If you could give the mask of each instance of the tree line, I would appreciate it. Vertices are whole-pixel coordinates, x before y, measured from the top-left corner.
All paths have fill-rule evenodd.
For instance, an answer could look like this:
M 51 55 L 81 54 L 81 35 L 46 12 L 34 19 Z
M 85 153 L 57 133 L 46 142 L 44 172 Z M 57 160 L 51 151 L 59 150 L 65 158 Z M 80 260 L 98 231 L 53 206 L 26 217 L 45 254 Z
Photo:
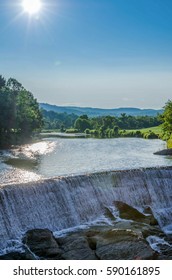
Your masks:
M 86 128 L 87 129 L 96 130 L 101 130 L 105 132 L 108 129 L 112 129 L 117 130 L 117 126 L 120 129 L 138 129 L 151 127 L 159 125 L 161 121 L 158 116 L 153 117 L 147 116 L 133 116 L 127 115 L 124 113 L 120 115 L 122 116 L 117 117 L 109 116 L 102 117 L 90 118 L 89 119 L 87 115 L 80 116 L 75 122 L 74 127 L 80 131 L 80 132 L 84 132 Z
M 78 116 L 74 114 L 59 113 L 52 111 L 41 110 L 44 118 L 44 129 L 56 129 L 62 132 L 80 132 L 84 133 L 89 134 L 96 137 L 109 137 L 107 138 L 116 137 L 135 137 L 156 138 L 160 136 L 150 130 L 149 133 L 142 133 L 139 129 L 155 127 L 161 125 L 162 131 L 161 137 L 165 140 L 172 138 L 172 101 L 169 100 L 165 105 L 163 114 L 152 117 L 153 116 L 131 116 L 124 113 L 119 117 L 115 116 L 109 116 L 89 117 L 86 115 Z M 131 131 L 135 129 L 137 131 Z
M 39 105 L 37 101 L 34 97 L 32 93 L 24 88 L 22 84 L 13 78 L 6 79 L 0 75 L 0 147 L 7 147 L 14 144 L 20 144 L 25 142 L 29 140 L 32 136 L 35 131 L 39 131 L 41 128 L 43 123 L 42 120 L 42 114 L 39 108 Z
M 153 117 L 149 116 L 134 116 L 126 115 L 124 112 L 121 116 L 117 117 L 109 116 L 102 116 L 89 118 L 87 115 L 78 116 L 74 114 L 59 113 L 52 111 L 41 110 L 44 118 L 44 130 L 51 129 L 56 129 L 62 132 L 78 132 L 90 134 L 99 137 L 115 137 L 120 136 L 119 132 L 131 129 L 136 129 L 147 128 L 157 126 L 163 122 L 158 116 Z

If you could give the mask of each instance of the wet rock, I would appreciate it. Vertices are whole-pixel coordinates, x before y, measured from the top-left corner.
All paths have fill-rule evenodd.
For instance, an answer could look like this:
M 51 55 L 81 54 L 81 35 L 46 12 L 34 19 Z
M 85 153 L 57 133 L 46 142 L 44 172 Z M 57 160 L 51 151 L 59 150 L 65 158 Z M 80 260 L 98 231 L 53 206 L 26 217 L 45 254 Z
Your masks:
M 124 223 L 118 223 L 118 228 L 114 229 L 114 226 L 101 226 L 93 227 L 89 229 L 80 231 L 62 238 L 57 239 L 59 245 L 64 252 L 62 256 L 66 259 L 76 259 L 80 260 L 85 259 L 92 260 L 90 259 L 111 260 L 119 260 L 148 259 L 157 259 L 157 253 L 150 247 L 148 243 L 143 236 L 142 231 L 137 228 L 135 230 L 127 229 L 123 229 Z M 152 226 L 147 225 L 148 228 Z
M 62 254 L 62 252 L 57 243 L 51 231 L 47 229 L 32 229 L 34 230 L 29 230 L 25 235 L 23 239 L 24 244 L 26 244 L 32 252 L 38 256 L 47 259 L 63 259 Z
M 136 209 L 125 203 L 121 201 L 115 201 L 114 204 L 116 208 L 117 208 L 119 212 L 120 218 L 125 219 L 133 220 L 139 222 L 147 222 L 147 218 L 146 215 L 143 214 Z
M 116 218 L 113 214 L 109 208 L 105 207 L 104 214 L 105 217 L 113 221 L 117 219 Z
M 10 252 L 10 253 L 3 255 L 0 256 L 0 260 L 34 260 L 36 259 L 33 254 L 26 252 Z
M 104 232 L 100 232 L 97 236 L 94 237 L 94 240 L 96 240 L 96 254 L 99 259 L 104 260 L 123 260 L 144 259 L 142 260 L 151 259 L 155 259 L 156 255 L 155 251 L 153 251 L 149 245 L 142 237 L 142 235 L 137 233 L 130 230 L 120 230 L 116 229 L 114 230 L 109 230 Z
M 98 247 L 96 251 L 97 256 L 102 260 L 130 260 L 139 259 L 141 260 L 156 259 L 156 253 L 147 245 L 142 241 L 124 241 L 122 242 L 117 242 L 112 244 L 108 244 L 104 246 L 103 245 Z
M 146 207 L 144 210 L 144 214 L 140 212 L 135 208 L 121 201 L 115 201 L 114 203 L 116 208 L 117 208 L 119 212 L 120 218 L 128 220 L 132 220 L 138 222 L 144 223 L 152 225 L 158 225 L 158 223 L 156 219 L 153 214 L 153 213 L 150 207 Z
M 162 245 L 160 248 L 160 251 L 158 257 L 159 260 L 172 260 L 172 247 L 170 247 L 166 245 Z
M 66 237 L 58 238 L 57 240 L 60 246 L 63 251 L 63 253 L 62 255 L 64 259 L 69 260 L 93 260 L 97 259 L 97 258 L 93 249 L 90 245 L 86 237 L 84 236 L 80 233 L 76 234 L 73 234 Z
M 52 232 L 47 229 L 36 229 L 28 231 L 23 238 L 23 242 L 27 245 L 31 252 L 32 252 L 41 259 L 50 259 L 54 260 L 58 259 L 75 260 L 93 260 L 97 259 L 104 260 L 128 260 L 141 259 L 145 260 L 150 259 L 170 259 L 172 255 L 171 244 L 172 243 L 171 239 L 167 240 L 168 243 L 164 243 L 160 253 L 152 247 L 148 241 L 148 237 L 155 236 L 165 240 L 166 236 L 160 229 L 159 226 L 152 226 L 148 224 L 129 220 L 122 220 L 120 221 L 114 221 L 112 225 L 102 225 L 92 226 L 87 229 L 81 229 L 76 232 L 66 233 L 66 235 L 62 237 L 54 238 Z M 20 253 L 12 252 L 13 253 L 2 256 L 1 259 L 34 259 L 34 256 Z M 148 213 L 151 209 L 147 209 Z
M 165 150 L 158 151 L 153 154 L 157 155 L 168 155 L 172 156 L 172 149 L 163 149 Z
M 146 219 L 149 219 L 150 223 L 149 221 L 150 225 L 158 225 L 158 222 L 156 218 L 155 218 L 153 213 L 151 207 L 147 206 L 149 207 L 147 207 L 144 209 L 144 213 L 150 215 L 146 217 L 148 218 Z

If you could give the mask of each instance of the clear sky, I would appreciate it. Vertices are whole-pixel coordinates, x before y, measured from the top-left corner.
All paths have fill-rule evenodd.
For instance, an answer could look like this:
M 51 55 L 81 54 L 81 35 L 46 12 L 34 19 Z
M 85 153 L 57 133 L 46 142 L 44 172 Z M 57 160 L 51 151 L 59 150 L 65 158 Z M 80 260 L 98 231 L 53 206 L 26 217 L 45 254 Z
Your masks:
M 161 108 L 167 100 L 172 98 L 172 0 L 42 0 L 42 7 L 39 12 L 31 15 L 25 11 L 22 5 L 23 0 L 0 0 L 0 73 L 6 78 L 13 77 L 20 81 L 26 88 L 32 92 L 39 102 L 46 102 L 51 104 L 84 106 L 108 108 L 123 107 Z

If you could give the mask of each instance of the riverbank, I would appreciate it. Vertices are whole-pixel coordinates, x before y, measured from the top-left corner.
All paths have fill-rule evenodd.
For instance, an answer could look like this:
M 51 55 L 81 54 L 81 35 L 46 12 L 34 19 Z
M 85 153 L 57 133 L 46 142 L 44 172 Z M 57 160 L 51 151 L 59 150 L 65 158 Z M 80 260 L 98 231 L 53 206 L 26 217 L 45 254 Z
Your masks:
M 83 137 L 102 139 L 110 138 L 114 138 L 129 137 L 136 138 L 155 139 L 162 139 L 162 130 L 161 126 L 156 126 L 158 127 L 152 127 L 140 129 L 136 129 L 124 130 L 120 129 L 114 133 L 113 131 L 109 130 L 103 133 L 99 133 L 101 132 L 97 130 L 94 130 L 86 129 L 84 133 L 81 133 L 75 129 L 67 129 L 66 132 L 55 131 L 51 130 L 46 130 L 41 133 L 41 137 L 52 137 L 50 136 L 59 137 L 64 137 L 68 138 L 72 137 L 74 138 Z
M 85 138 L 88 136 L 84 133 L 70 133 L 54 132 L 50 132 L 46 131 L 48 132 L 43 132 L 39 134 L 41 138 L 51 137 L 64 138 Z

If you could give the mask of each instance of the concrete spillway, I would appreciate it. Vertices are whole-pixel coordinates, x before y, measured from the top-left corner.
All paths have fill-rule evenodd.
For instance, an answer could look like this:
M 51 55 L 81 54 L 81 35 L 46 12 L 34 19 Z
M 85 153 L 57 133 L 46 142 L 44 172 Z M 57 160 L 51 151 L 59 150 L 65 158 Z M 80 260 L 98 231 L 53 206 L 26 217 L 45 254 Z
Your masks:
M 9 240 L 20 239 L 23 233 L 30 229 L 37 228 L 48 228 L 53 231 L 61 230 L 91 222 L 99 218 L 104 212 L 104 207 L 108 207 L 112 206 L 115 200 L 122 201 L 136 208 L 143 208 L 146 206 L 150 206 L 162 229 L 167 229 L 172 223 L 172 167 L 164 168 L 141 169 L 135 170 L 107 172 L 77 176 L 63 177 L 43 180 L 29 183 L 4 186 L 0 188 L 0 249 L 5 248 Z

